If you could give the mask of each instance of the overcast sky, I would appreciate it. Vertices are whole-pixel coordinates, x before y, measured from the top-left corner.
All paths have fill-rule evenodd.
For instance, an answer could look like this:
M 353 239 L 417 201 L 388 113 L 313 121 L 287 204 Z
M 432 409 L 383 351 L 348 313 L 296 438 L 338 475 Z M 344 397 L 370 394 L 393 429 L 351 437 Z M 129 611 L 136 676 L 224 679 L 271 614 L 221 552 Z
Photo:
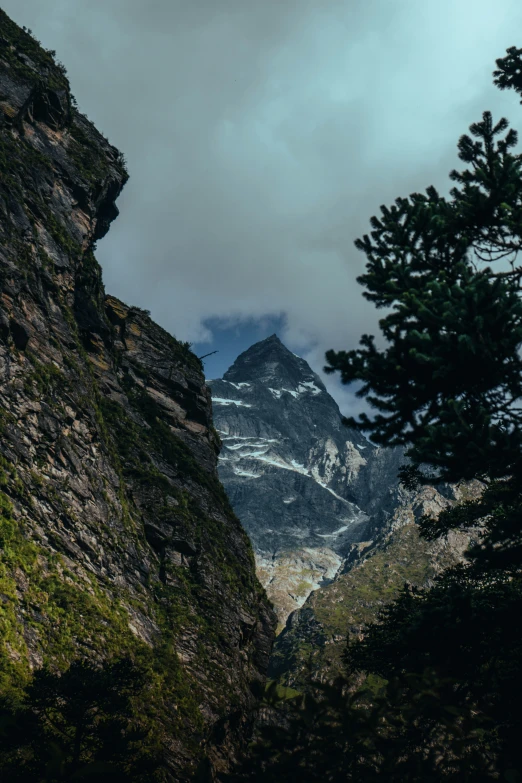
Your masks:
M 145 309 L 179 339 L 193 341 L 198 355 L 219 349 L 206 363 L 207 378 L 219 377 L 242 349 L 276 331 L 285 344 L 321 372 L 326 349 L 354 348 L 362 332 L 377 330 L 378 312 L 363 299 L 355 277 L 364 270 L 365 257 L 353 247 L 353 240 L 369 230 L 369 219 L 382 205 L 432 184 L 447 194 L 449 170 L 461 166 L 456 153 L 457 139 L 489 108 L 495 121 L 505 115 L 516 129 L 522 128 L 522 109 L 515 94 L 494 88 L 491 73 L 509 45 L 522 46 L 522 4 L 517 0 L 313 0 L 2 0 L 2 7 L 18 24 L 27 26 L 66 66 L 79 107 L 126 156 L 131 177 L 119 201 L 121 214 L 97 249 L 107 291 Z M 354 410 L 353 396 L 331 376 L 322 376 L 345 414 Z

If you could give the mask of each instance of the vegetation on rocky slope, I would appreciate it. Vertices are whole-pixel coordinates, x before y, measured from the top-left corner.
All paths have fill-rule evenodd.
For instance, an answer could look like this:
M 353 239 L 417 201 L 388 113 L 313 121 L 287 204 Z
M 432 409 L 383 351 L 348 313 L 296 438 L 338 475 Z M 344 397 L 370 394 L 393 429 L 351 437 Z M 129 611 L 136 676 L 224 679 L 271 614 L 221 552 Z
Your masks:
M 342 672 L 347 633 L 355 637 L 362 633 L 365 626 L 375 620 L 380 610 L 398 596 L 405 583 L 420 587 L 432 584 L 436 575 L 446 568 L 460 562 L 469 539 L 467 535 L 453 536 L 441 544 L 431 544 L 420 537 L 417 524 L 411 522 L 383 536 L 344 573 L 340 575 L 330 584 L 312 593 L 305 605 L 291 620 L 286 630 L 277 638 L 271 659 L 269 672 L 272 677 L 278 678 L 285 684 L 297 687 L 306 686 L 312 676 L 332 680 Z
M 47 738 L 65 764 L 55 779 L 69 779 L 79 758 L 68 746 L 74 727 L 71 723 L 61 744 L 51 725 L 56 704 L 43 716 L 35 695 L 44 670 L 50 690 L 74 677 L 76 662 L 84 662 L 93 678 L 124 661 L 146 673 L 146 695 L 125 706 L 133 730 L 155 738 L 161 780 L 188 780 L 201 763 L 214 770 L 225 770 L 246 740 L 257 704 L 250 685 L 263 682 L 275 622 L 264 592 L 256 579 L 251 546 L 216 476 L 218 442 L 211 422 L 211 403 L 199 359 L 182 343 L 154 324 L 147 313 L 106 296 L 93 249 L 118 213 L 115 202 L 128 177 L 122 156 L 75 107 L 63 67 L 26 32 L 15 25 L 0 11 L 0 685 L 3 709 L 0 732 L 19 721 L 33 723 L 39 743 Z M 20 763 L 19 780 L 40 779 L 32 746 L 11 743 L 9 753 L 0 756 L 0 770 L 15 780 L 16 758 Z M 84 764 L 107 762 L 102 739 L 90 740 L 82 750 Z M 120 762 L 111 760 L 113 780 Z M 142 780 L 154 778 L 142 770 Z

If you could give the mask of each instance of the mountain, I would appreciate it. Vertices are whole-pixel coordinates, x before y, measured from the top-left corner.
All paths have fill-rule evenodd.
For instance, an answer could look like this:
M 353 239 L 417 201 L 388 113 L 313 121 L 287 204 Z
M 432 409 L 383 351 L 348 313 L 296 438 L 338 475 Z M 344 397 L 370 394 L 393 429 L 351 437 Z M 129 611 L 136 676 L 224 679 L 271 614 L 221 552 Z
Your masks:
M 218 471 L 225 489 L 252 542 L 256 559 L 257 573 L 277 611 L 279 626 L 268 672 L 289 685 L 303 685 L 309 676 L 309 669 L 323 677 L 338 671 L 348 631 L 358 634 L 384 604 L 395 597 L 405 582 L 420 586 L 429 584 L 438 572 L 463 560 L 470 535 L 453 533 L 433 544 L 420 539 L 416 522 L 423 514 L 435 515 L 461 498 L 478 495 L 480 485 L 426 487 L 411 493 L 398 483 L 398 469 L 405 461 L 403 448 L 378 448 L 342 423 L 340 410 L 322 382 L 305 361 L 288 350 L 275 334 L 243 352 L 221 379 L 210 381 L 215 425 L 222 440 Z
M 357 536 L 365 517 L 355 505 L 349 486 L 365 460 L 362 454 L 372 446 L 360 443 L 361 437 L 343 426 L 338 406 L 306 362 L 293 354 L 273 335 L 242 353 L 220 381 L 210 381 L 215 423 L 223 443 L 218 466 L 232 503 L 241 507 L 241 518 L 257 551 L 272 555 L 296 545 L 316 547 L 325 544 L 337 550 Z M 272 499 L 267 517 L 263 513 L 267 498 L 275 492 L 280 502 L 277 506 Z
M 123 653 L 146 662 L 150 670 L 147 701 L 138 710 L 160 747 L 164 781 L 189 781 L 203 757 L 214 771 L 225 771 L 246 741 L 257 705 L 251 686 L 264 681 L 276 620 L 256 576 L 251 546 L 216 474 L 219 442 L 213 426 L 211 402 L 199 359 L 140 310 L 106 295 L 93 249 L 119 211 L 114 203 L 128 178 L 121 155 L 75 107 L 63 69 L 44 48 L 0 12 L 0 695 L 17 695 L 43 663 L 58 673 L 80 658 L 101 666 Z
M 219 461 L 219 475 L 234 509 L 246 529 L 254 547 L 258 574 L 277 610 L 281 629 L 291 612 L 303 605 L 311 591 L 333 579 L 355 546 L 372 538 L 395 509 L 401 492 L 397 480 L 397 469 L 403 460 L 401 451 L 378 449 L 359 433 L 344 426 L 338 406 L 306 361 L 289 351 L 275 334 L 241 354 L 221 379 L 208 381 L 212 392 L 214 422 L 223 443 Z

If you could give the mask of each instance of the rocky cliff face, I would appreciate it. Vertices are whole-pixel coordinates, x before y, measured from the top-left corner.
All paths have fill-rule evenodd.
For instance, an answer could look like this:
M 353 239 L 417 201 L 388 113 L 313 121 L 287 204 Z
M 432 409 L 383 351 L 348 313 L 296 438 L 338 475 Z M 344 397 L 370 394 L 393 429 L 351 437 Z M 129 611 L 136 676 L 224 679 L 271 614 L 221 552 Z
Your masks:
M 219 443 L 212 424 L 210 394 L 205 384 L 200 360 L 142 312 L 105 295 L 92 244 L 106 233 L 118 211 L 114 203 L 127 178 L 121 155 L 74 106 L 63 70 L 42 47 L 0 13 L 0 688 L 17 688 L 44 662 L 63 669 L 77 655 L 100 661 L 119 653 L 144 654 L 153 660 L 155 676 L 150 695 L 168 780 L 188 780 L 204 752 L 216 770 L 225 769 L 245 741 L 256 706 L 250 686 L 264 677 L 276 621 L 256 576 L 251 546 L 218 480 L 216 466 Z

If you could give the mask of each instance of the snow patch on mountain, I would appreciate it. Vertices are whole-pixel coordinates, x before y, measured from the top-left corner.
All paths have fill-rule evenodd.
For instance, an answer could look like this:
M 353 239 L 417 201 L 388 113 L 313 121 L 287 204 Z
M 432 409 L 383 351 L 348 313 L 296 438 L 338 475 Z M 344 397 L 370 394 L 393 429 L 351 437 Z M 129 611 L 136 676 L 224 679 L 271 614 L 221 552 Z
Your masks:
M 234 388 L 239 389 L 247 387 L 250 387 L 251 385 L 250 383 L 246 382 L 237 383 L 237 384 L 230 381 L 223 381 L 233 386 Z
M 340 528 L 332 533 L 326 534 L 315 534 L 322 538 L 334 538 L 341 534 L 349 529 L 349 525 L 345 525 Z
M 314 395 L 319 394 L 323 391 L 316 386 L 313 381 L 303 381 L 299 384 L 298 391 L 303 392 L 311 391 Z M 304 389 L 301 387 L 305 387 Z
M 239 468 L 237 466 L 233 466 L 232 469 L 235 475 L 247 477 L 252 478 L 259 478 L 260 474 L 253 473 Z
M 218 397 L 213 397 L 211 402 L 223 405 L 232 405 L 248 407 L 252 407 L 252 405 L 240 400 L 222 398 Z

